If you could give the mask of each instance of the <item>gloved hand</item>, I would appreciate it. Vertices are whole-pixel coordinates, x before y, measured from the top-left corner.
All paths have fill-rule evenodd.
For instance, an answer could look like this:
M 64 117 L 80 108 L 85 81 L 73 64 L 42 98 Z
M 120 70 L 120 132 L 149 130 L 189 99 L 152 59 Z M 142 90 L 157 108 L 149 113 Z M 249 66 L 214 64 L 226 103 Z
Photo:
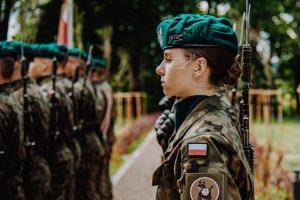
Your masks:
M 167 149 L 168 145 L 168 141 L 174 131 L 175 122 L 174 121 L 174 113 L 173 113 L 169 110 L 165 110 L 159 117 L 156 121 L 155 126 L 156 133 L 157 135 L 157 139 L 158 143 L 162 146 L 164 152 Z
M 171 110 L 172 107 L 176 98 L 176 96 L 164 96 L 159 102 L 159 104 L 161 111 L 167 110 L 165 109 Z

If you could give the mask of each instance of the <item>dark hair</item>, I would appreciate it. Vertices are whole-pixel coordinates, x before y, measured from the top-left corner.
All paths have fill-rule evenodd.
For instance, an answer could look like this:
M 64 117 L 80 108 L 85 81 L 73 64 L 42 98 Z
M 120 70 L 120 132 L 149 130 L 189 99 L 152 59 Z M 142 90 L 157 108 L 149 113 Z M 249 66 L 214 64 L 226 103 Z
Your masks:
M 95 74 L 97 74 L 97 76 L 101 76 L 105 74 L 105 68 L 99 67 L 97 67 L 95 71 Z
M 10 57 L 3 57 L 5 58 L 0 58 L 0 65 L 1 71 L 1 75 L 3 79 L 10 79 L 14 71 L 14 59 Z
M 206 59 L 209 69 L 210 67 L 211 73 L 209 79 L 210 82 L 215 85 L 219 85 L 223 83 L 230 85 L 234 85 L 237 81 L 237 80 L 240 76 L 242 71 L 240 66 L 238 62 L 239 56 L 239 55 L 235 57 L 233 52 L 230 48 L 226 47 L 214 47 L 212 48 L 183 48 L 185 56 L 191 60 L 193 60 L 202 57 Z
M 62 51 L 63 55 L 64 53 L 65 58 L 61 63 L 62 68 L 65 69 L 66 65 L 68 61 L 68 52 L 66 51 Z

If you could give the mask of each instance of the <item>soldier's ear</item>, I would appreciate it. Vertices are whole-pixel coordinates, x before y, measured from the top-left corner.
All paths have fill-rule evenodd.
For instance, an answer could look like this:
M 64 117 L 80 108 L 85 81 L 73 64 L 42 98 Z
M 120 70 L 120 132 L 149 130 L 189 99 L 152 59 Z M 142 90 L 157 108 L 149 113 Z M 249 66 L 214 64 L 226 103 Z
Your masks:
M 202 58 L 198 58 L 196 61 L 196 64 L 193 69 L 194 77 L 197 78 L 201 76 L 206 69 L 207 67 L 207 62 L 205 58 L 201 57 Z
M 42 59 L 41 62 L 41 67 L 42 71 L 47 71 L 49 67 L 49 66 L 46 60 L 44 59 Z

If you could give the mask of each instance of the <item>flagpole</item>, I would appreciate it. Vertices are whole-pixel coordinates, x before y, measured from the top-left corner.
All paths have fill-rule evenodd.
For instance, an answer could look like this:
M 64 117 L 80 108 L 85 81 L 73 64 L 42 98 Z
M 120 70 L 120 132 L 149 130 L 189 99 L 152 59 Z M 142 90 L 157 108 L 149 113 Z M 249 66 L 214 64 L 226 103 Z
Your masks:
M 67 0 L 68 6 L 68 15 L 67 32 L 67 46 L 68 48 L 72 48 L 74 47 L 73 36 L 73 8 L 74 8 L 73 4 L 73 0 Z

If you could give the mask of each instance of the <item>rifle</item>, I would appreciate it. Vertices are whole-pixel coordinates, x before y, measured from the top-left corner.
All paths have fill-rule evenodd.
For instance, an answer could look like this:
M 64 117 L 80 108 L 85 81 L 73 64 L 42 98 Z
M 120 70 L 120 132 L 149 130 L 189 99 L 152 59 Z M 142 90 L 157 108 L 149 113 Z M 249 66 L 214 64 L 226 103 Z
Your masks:
M 50 126 L 49 147 L 48 160 L 50 168 L 50 170 L 53 166 L 52 165 L 52 156 L 54 153 L 55 140 L 59 134 L 59 133 L 57 130 L 57 113 L 57 109 L 58 105 L 57 100 L 55 96 L 56 90 L 56 75 L 57 63 L 57 59 L 54 51 L 53 64 L 52 79 L 52 83 L 51 98 L 49 103 L 50 107 Z
M 249 140 L 249 135 L 250 131 L 249 124 L 249 90 L 251 86 L 251 81 L 250 83 L 251 77 L 251 47 L 249 43 L 249 33 L 250 25 L 249 21 L 251 4 L 248 5 L 248 0 L 247 0 L 246 11 L 246 43 L 243 47 L 243 74 L 242 78 L 243 82 L 243 90 L 242 92 L 243 96 L 242 113 L 243 117 L 242 122 L 242 142 L 245 155 L 248 162 L 253 173 L 254 171 L 254 151 L 251 144 Z
M 35 144 L 36 143 L 31 141 L 31 133 L 30 126 L 31 128 L 30 116 L 30 112 L 28 106 L 28 101 L 27 86 L 28 76 L 26 75 L 27 69 L 27 64 L 26 59 L 24 55 L 23 39 L 23 35 L 21 38 L 21 74 L 23 82 L 23 112 L 24 132 L 24 143 L 26 155 L 24 162 L 23 177 L 24 180 L 23 183 L 27 183 L 29 179 L 30 175 L 30 166 L 32 158 L 31 155 L 31 149 Z
M 91 65 L 92 54 L 93 46 L 94 45 L 90 45 L 89 49 L 88 60 L 86 63 L 83 76 L 83 83 L 82 88 L 80 92 L 80 97 L 78 101 L 78 106 L 79 114 L 78 112 L 79 118 L 79 123 L 83 124 L 84 123 L 84 119 L 83 115 L 84 111 L 84 106 L 85 97 L 84 93 L 86 89 L 86 82 L 89 69 Z
M 241 30 L 240 39 L 239 46 L 238 55 L 240 54 L 241 54 L 243 46 L 242 44 L 243 38 L 244 23 L 245 19 L 245 11 L 243 14 L 242 23 Z M 235 106 L 236 92 L 237 92 L 238 82 L 236 82 L 232 89 L 232 96 L 231 103 L 234 107 Z M 240 55 L 238 61 L 240 64 L 241 66 L 241 55 Z
M 78 81 L 79 71 L 79 67 L 75 67 L 74 74 L 72 79 L 71 92 L 70 90 L 69 95 L 73 103 L 73 117 L 74 125 L 73 129 L 75 133 L 78 129 L 78 123 L 77 108 L 77 104 L 74 92 L 74 84 Z

